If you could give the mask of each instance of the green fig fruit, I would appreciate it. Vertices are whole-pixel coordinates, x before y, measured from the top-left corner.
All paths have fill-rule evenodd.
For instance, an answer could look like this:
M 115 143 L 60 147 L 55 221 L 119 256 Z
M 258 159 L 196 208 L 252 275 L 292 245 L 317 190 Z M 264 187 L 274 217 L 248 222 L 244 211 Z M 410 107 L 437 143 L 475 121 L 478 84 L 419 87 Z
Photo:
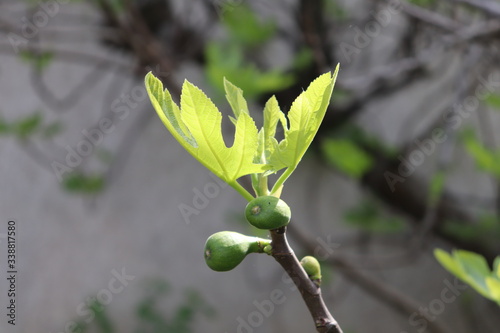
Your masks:
M 287 225 L 290 221 L 291 215 L 290 207 L 282 200 L 273 196 L 261 196 L 254 199 L 247 204 L 245 211 L 245 215 L 248 222 L 256 228 L 268 230 L 276 229 Z
M 228 271 L 233 269 L 241 263 L 248 253 L 265 253 L 264 248 L 268 249 L 271 242 L 270 240 L 247 236 L 236 232 L 226 231 L 221 231 L 210 236 L 206 241 L 204 253 L 205 261 L 210 268 L 215 271 Z
M 318 261 L 315 257 L 311 256 L 304 256 L 300 262 L 300 263 L 308 275 L 311 280 L 316 281 L 320 281 L 321 279 L 321 269 L 320 265 Z

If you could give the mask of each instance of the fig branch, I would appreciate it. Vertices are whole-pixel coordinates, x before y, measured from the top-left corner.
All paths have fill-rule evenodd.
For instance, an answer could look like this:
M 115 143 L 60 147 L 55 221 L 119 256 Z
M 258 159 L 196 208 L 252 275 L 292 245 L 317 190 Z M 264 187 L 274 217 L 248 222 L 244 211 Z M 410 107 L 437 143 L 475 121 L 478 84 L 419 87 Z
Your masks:
M 235 126 L 235 138 L 232 147 L 226 147 L 220 128 L 222 116 L 211 100 L 198 88 L 187 81 L 183 83 L 180 107 L 174 101 L 169 91 L 163 87 L 162 82 L 151 73 L 147 74 L 145 80 L 146 88 L 152 104 L 166 127 L 184 148 L 201 163 L 220 178 L 234 188 L 249 202 L 245 209 L 245 216 L 249 224 L 259 229 L 270 231 L 272 241 L 244 235 L 231 231 L 221 231 L 210 236 L 205 243 L 204 256 L 207 265 L 214 271 L 222 272 L 234 269 L 251 253 L 265 253 L 273 256 L 289 275 L 299 290 L 313 318 L 317 331 L 321 333 L 342 333 L 341 329 L 327 308 L 322 298 L 320 286 L 321 278 L 321 270 L 318 260 L 311 256 L 305 256 L 300 263 L 286 240 L 286 228 L 291 218 L 291 211 L 289 206 L 279 198 L 285 181 L 295 169 L 305 153 L 320 125 L 328 106 L 339 67 L 332 73 L 328 72 L 318 77 L 296 99 L 288 112 L 288 119 L 280 109 L 277 101 L 274 96 L 267 102 L 264 111 L 264 125 L 259 131 L 250 115 L 242 90 L 224 79 L 226 96 L 235 116 L 230 118 Z M 252 184 L 256 197 L 252 195 L 237 182 L 238 178 L 251 174 Z M 269 192 L 267 178 L 268 174 L 272 174 L 286 168 Z M 275 136 L 278 123 L 283 127 L 284 137 L 279 143 Z
M 315 284 L 310 278 L 299 262 L 293 251 L 288 243 L 286 236 L 286 225 L 281 228 L 270 230 L 272 249 L 271 254 L 275 259 L 285 270 L 299 290 L 314 321 L 317 332 L 324 333 L 342 333 L 342 330 L 337 322 L 330 313 L 323 300 L 320 287 Z

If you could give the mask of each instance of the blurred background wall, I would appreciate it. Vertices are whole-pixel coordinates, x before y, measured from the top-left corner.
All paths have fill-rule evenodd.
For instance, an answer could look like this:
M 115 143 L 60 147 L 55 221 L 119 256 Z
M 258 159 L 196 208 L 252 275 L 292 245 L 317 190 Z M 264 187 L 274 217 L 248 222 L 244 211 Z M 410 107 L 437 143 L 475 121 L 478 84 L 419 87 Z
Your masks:
M 266 237 L 243 220 L 244 199 L 201 166 L 173 139 L 151 108 L 143 83 L 144 74 L 153 71 L 177 99 L 184 78 L 205 90 L 226 116 L 230 112 L 221 87 L 223 76 L 243 89 L 259 125 L 263 103 L 275 93 L 284 112 L 313 78 L 341 64 L 331 106 L 314 144 L 285 187 L 282 198 L 293 208 L 290 240 L 298 256 L 315 254 L 324 266 L 322 289 L 328 306 L 346 332 L 495 332 L 499 324 L 498 308 L 446 272 L 434 259 L 433 248 L 459 248 L 481 253 L 490 263 L 499 251 L 500 222 L 499 143 L 500 76 L 499 65 L 500 7 L 496 1 L 326 1 L 170 1 L 162 0 L 126 1 L 0 1 L 0 265 L 6 266 L 7 221 L 17 222 L 17 325 L 7 323 L 7 272 L 2 267 L 0 332 L 313 332 L 314 326 L 298 292 L 271 256 L 251 255 L 231 273 L 212 272 L 203 261 L 203 247 L 207 236 L 224 229 Z M 233 135 L 230 121 L 224 120 L 223 129 L 229 144 Z

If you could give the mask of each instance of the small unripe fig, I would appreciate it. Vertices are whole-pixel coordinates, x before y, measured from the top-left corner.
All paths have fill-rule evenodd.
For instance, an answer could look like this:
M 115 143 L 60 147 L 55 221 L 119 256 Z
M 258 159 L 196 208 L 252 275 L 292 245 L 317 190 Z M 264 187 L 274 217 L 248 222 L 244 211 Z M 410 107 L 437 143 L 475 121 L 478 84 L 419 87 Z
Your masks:
M 300 263 L 308 275 L 311 280 L 316 281 L 320 281 L 321 279 L 321 269 L 320 265 L 318 261 L 315 257 L 311 256 L 304 256 L 300 262 Z
M 287 225 L 290 221 L 291 215 L 290 207 L 282 200 L 273 196 L 261 196 L 254 199 L 247 204 L 245 211 L 245 215 L 248 222 L 256 228 L 268 230 L 276 229 Z
M 210 268 L 215 271 L 228 271 L 238 266 L 249 253 L 263 253 L 265 247 L 270 245 L 270 240 L 247 236 L 236 232 L 226 231 L 221 231 L 210 236 L 206 241 L 204 253 L 205 261 Z

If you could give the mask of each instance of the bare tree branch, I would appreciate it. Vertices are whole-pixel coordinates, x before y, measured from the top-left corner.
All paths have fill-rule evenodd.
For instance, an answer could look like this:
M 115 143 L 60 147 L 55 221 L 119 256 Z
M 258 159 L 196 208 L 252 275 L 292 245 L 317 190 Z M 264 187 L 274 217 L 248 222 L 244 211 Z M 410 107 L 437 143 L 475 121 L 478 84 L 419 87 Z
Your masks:
M 455 3 L 459 3 L 468 5 L 474 7 L 483 11 L 490 15 L 495 16 L 500 16 L 500 5 L 498 2 L 486 0 L 447 0 Z
M 386 284 L 368 275 L 353 267 L 349 262 L 339 255 L 332 255 L 326 261 L 334 267 L 341 269 L 343 274 L 352 282 L 356 283 L 368 293 L 379 299 L 389 306 L 398 313 L 408 316 L 420 309 L 420 305 L 406 295 L 398 291 Z M 292 235 L 307 252 L 313 253 L 317 245 L 315 242 L 308 239 L 304 236 L 304 233 L 295 231 L 294 227 L 289 229 Z M 434 320 L 436 318 L 424 313 L 423 316 L 427 319 L 430 331 L 434 333 L 452 333 L 444 325 Z
M 402 10 L 408 15 L 419 20 L 431 25 L 439 28 L 447 32 L 452 32 L 457 29 L 462 27 L 462 25 L 453 20 L 441 15 L 436 12 L 428 10 L 422 7 L 411 4 L 407 2 L 402 2 Z

